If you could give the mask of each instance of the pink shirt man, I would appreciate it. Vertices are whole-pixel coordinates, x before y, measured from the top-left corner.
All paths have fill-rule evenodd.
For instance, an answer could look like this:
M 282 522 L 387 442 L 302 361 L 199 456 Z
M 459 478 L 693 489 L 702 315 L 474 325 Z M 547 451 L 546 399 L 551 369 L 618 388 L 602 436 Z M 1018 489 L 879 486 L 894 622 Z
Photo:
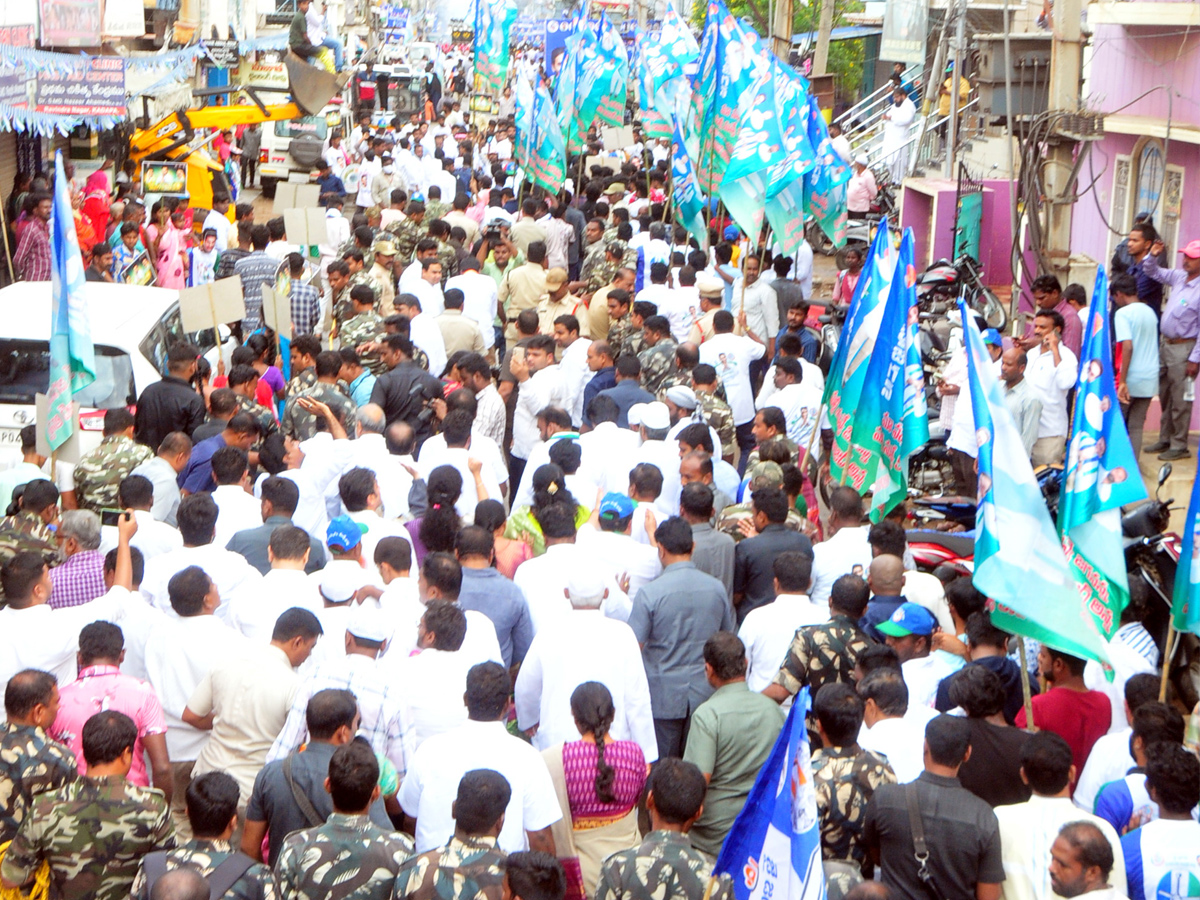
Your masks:
M 147 735 L 165 734 L 167 727 L 161 705 L 152 687 L 146 682 L 123 674 L 116 665 L 94 665 L 80 671 L 78 680 L 60 689 L 60 708 L 50 732 L 54 739 L 70 747 L 76 756 L 80 775 L 86 774 L 87 767 L 82 750 L 82 729 L 88 719 L 96 713 L 112 709 L 128 715 L 138 727 L 138 738 L 134 746 L 133 763 L 128 776 L 129 783 L 149 787 L 150 783 L 143 752 L 143 738 Z

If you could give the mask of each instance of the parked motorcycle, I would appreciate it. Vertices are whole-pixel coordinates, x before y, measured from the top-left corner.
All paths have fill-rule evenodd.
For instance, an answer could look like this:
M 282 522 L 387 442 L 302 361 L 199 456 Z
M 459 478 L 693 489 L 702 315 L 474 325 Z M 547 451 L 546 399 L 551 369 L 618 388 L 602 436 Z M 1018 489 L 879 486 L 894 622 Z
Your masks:
M 981 314 L 989 326 L 1003 332 L 1009 323 L 1007 313 L 1001 301 L 982 282 L 982 270 L 978 262 L 967 254 L 953 262 L 943 259 L 936 261 L 918 278 L 917 287 L 918 304 L 922 312 L 946 315 L 953 309 L 960 297 L 965 300 L 968 306 Z

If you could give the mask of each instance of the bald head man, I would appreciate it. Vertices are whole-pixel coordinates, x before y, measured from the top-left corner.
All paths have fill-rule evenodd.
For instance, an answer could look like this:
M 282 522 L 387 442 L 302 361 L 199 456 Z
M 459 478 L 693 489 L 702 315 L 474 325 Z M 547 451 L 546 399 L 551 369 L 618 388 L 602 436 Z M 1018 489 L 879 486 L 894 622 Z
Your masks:
M 867 580 L 872 595 L 860 624 L 870 637 L 880 643 L 885 643 L 884 635 L 877 630 L 876 626 L 889 618 L 905 600 L 902 594 L 904 579 L 904 566 L 901 558 L 886 554 L 875 557 L 870 563 Z
M 167 872 L 156 881 L 150 893 L 151 900 L 208 900 L 209 894 L 208 882 L 194 869 L 187 867 L 180 867 Z

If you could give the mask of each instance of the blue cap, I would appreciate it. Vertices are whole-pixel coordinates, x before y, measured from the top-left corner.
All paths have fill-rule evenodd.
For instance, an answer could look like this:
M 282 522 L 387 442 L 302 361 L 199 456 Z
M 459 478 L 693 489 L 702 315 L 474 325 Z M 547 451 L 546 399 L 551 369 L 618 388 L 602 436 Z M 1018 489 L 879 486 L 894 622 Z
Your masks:
M 1002 337 L 996 328 L 988 328 L 983 332 L 982 337 L 984 344 L 988 344 L 999 347 L 1003 347 Z
M 889 619 L 876 626 L 881 633 L 894 637 L 905 637 L 911 635 L 928 636 L 933 633 L 935 622 L 933 615 L 925 608 L 915 603 L 905 602 L 896 609 Z
M 741 233 L 739 229 L 736 225 L 728 225 L 724 232 L 724 239 L 732 241 L 736 241 L 740 239 Z
M 361 542 L 362 536 L 367 530 L 366 526 L 355 521 L 348 516 L 342 515 L 336 517 L 330 521 L 326 534 L 326 544 L 330 547 L 338 547 L 344 550 L 350 550 Z
M 599 515 L 601 519 L 606 519 L 610 521 L 624 519 L 633 515 L 635 508 L 634 502 L 626 495 L 611 491 L 602 498 L 599 509 Z

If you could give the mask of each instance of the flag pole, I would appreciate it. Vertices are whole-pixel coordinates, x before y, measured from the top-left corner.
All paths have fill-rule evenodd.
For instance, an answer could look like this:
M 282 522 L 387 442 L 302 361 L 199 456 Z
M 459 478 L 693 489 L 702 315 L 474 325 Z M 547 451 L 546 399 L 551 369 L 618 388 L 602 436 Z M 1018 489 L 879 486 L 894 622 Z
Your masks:
M 1175 630 L 1173 617 L 1169 622 L 1162 660 L 1162 670 L 1159 693 L 1158 702 L 1165 703 L 1168 689 L 1170 664 L 1173 653 L 1173 643 L 1177 643 L 1178 636 Z
M 1020 661 L 1023 702 L 1026 718 L 1026 730 L 1031 733 L 1035 731 L 1032 703 L 1032 695 L 1027 660 L 1027 652 L 1024 637 L 1018 634 L 1017 638 Z

